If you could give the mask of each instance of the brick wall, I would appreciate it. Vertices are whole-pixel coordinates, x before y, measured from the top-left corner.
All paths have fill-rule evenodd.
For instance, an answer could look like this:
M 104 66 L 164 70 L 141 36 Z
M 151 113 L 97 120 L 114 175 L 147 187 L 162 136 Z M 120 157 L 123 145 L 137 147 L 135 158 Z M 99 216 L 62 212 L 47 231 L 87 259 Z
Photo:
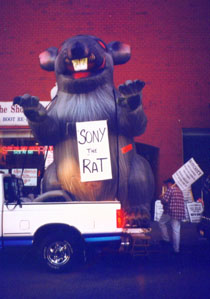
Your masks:
M 50 46 L 58 46 L 65 39 L 73 35 L 82 34 L 92 34 L 102 38 L 106 42 L 117 40 L 129 43 L 132 48 L 132 59 L 126 64 L 115 68 L 115 81 L 117 85 L 128 79 L 143 79 L 146 83 L 143 93 L 144 107 L 149 120 L 146 132 L 141 136 L 137 140 L 160 148 L 159 165 L 159 182 L 168 177 L 181 166 L 183 161 L 182 144 L 182 128 L 202 128 L 209 127 L 210 61 L 209 57 L 210 49 L 210 5 L 209 0 L 150 0 L 146 1 L 140 0 L 88 0 L 9 0 L 0 2 L 0 67 L 1 89 L 0 101 L 12 100 L 14 96 L 29 93 L 39 96 L 41 100 L 48 100 L 51 89 L 55 81 L 54 74 L 46 72 L 40 69 L 38 59 L 39 53 Z

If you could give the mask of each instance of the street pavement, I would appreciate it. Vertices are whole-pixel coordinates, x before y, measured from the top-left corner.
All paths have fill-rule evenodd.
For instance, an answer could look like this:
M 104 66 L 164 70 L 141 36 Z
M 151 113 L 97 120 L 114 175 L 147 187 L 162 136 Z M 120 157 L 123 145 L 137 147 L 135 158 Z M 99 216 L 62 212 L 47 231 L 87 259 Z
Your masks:
M 209 250 L 210 244 L 209 240 L 200 236 L 197 229 L 198 225 L 197 223 L 183 222 L 182 221 L 181 227 L 180 254 L 185 256 L 194 254 L 195 255 L 200 255 L 198 256 L 206 255 L 208 250 Z M 169 254 L 173 252 L 171 244 L 171 248 L 166 248 L 168 247 L 161 246 L 161 236 L 159 227 L 157 221 L 152 221 L 151 224 L 152 232 L 151 230 L 150 252 L 151 255 L 161 253 Z M 171 235 L 171 230 L 170 225 L 168 226 L 169 232 Z
M 162 260 L 165 262 L 166 259 L 173 262 L 175 257 L 180 260 L 188 259 L 193 258 L 206 260 L 210 261 L 210 241 L 205 238 L 201 237 L 198 232 L 198 223 L 183 222 L 181 223 L 180 244 L 180 254 L 174 254 L 172 243 L 172 233 L 171 228 L 169 223 L 168 228 L 169 234 L 171 238 L 169 244 L 161 244 L 161 235 L 158 223 L 157 221 L 151 221 L 151 232 L 145 235 L 150 237 L 148 243 L 146 243 L 147 241 L 141 239 L 140 235 L 138 233 L 138 229 L 134 229 L 134 233 L 132 230 L 132 234 L 133 242 L 128 246 L 122 246 L 119 251 L 120 252 L 113 251 L 109 247 L 105 253 L 121 253 L 117 258 L 134 257 L 145 257 L 150 259 L 150 261 Z M 133 245 L 133 248 L 131 244 L 135 244 L 136 241 L 137 246 Z M 129 240 L 128 238 L 123 241 Z M 143 244 L 149 244 L 149 246 Z
M 183 222 L 182 221 L 181 228 L 181 247 L 186 246 L 192 246 L 197 245 L 198 242 L 201 241 L 201 237 L 199 235 L 197 231 L 197 223 Z M 151 224 L 152 231 L 151 232 L 151 245 L 153 246 L 157 246 L 159 243 L 161 239 L 161 236 L 159 228 L 158 223 L 157 221 L 152 221 Z M 170 224 L 168 227 L 170 233 Z
M 171 248 L 163 248 L 160 244 L 160 233 L 157 221 L 152 223 L 151 242 L 148 256 L 134 256 L 121 252 L 113 252 L 107 251 L 97 253 L 88 259 L 86 264 L 82 265 L 70 272 L 57 274 L 47 271 L 41 266 L 36 257 L 30 250 L 22 251 L 6 252 L 0 256 L 0 299 L 6 299 L 15 298 L 44 299 L 48 298 L 53 299 L 107 299 L 111 298 L 118 299 L 133 299 L 137 298 L 152 299 L 189 299 L 209 298 L 209 275 L 210 257 L 209 259 L 210 247 L 208 241 L 200 238 L 197 232 L 197 225 L 190 223 L 183 223 L 181 231 L 181 250 L 182 254 L 179 256 L 173 256 Z

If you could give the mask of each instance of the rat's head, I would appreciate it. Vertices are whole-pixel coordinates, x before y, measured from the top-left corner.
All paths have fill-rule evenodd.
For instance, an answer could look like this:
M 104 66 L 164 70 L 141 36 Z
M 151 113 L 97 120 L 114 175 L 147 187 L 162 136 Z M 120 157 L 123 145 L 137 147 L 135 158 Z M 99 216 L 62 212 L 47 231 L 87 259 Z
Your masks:
M 43 69 L 49 71 L 55 71 L 59 91 L 60 90 L 69 93 L 85 93 L 92 91 L 98 87 L 108 83 L 113 84 L 113 66 L 116 65 L 126 63 L 130 58 L 130 46 L 120 42 L 112 42 L 106 45 L 102 40 L 94 36 L 84 35 L 78 35 L 67 40 L 61 45 L 59 49 L 52 47 L 41 53 L 39 57 L 40 59 L 40 64 Z

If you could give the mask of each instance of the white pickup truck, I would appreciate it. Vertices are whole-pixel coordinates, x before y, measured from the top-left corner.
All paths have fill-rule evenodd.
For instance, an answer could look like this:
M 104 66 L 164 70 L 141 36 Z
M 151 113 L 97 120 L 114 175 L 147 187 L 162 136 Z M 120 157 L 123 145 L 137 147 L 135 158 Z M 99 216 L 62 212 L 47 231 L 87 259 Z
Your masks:
M 32 201 L 22 196 L 22 191 L 23 183 L 22 179 L 6 174 L 0 174 L 0 249 L 15 246 L 34 246 L 44 262 L 49 268 L 58 271 L 69 268 L 79 259 L 84 256 L 87 244 L 101 245 L 112 244 L 120 246 L 124 219 L 123 212 L 119 201 L 88 202 L 74 201 L 71 198 L 65 191 L 58 190 L 47 192 L 38 196 Z

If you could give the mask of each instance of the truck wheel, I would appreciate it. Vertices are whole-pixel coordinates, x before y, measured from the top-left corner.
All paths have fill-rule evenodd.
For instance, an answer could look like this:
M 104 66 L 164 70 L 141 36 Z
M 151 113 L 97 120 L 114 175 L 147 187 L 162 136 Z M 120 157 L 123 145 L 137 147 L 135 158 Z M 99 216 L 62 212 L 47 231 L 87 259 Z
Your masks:
M 78 255 L 78 251 L 77 246 L 69 236 L 56 234 L 46 238 L 43 242 L 41 246 L 41 257 L 45 264 L 48 268 L 57 272 L 63 271 L 68 269 L 68 270 L 74 265 L 77 260 Z

